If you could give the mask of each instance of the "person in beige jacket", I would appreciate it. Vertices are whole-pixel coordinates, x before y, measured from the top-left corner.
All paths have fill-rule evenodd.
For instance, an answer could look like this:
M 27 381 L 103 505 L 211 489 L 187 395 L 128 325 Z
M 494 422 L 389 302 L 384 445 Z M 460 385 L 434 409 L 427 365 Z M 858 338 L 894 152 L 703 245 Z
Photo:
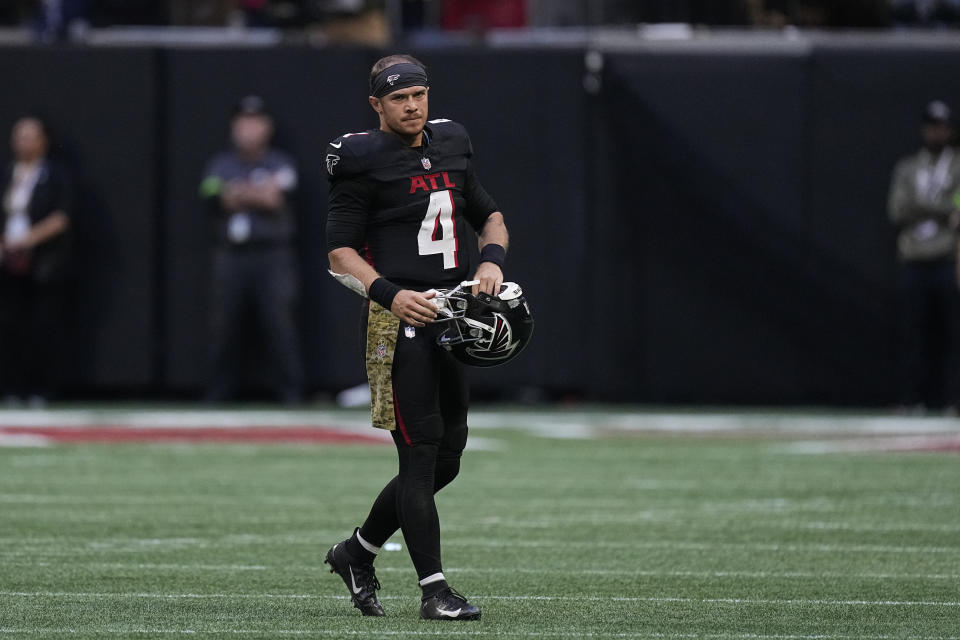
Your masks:
M 954 132 L 951 111 L 947 103 L 937 100 L 928 104 L 923 114 L 921 132 L 924 146 L 916 153 L 901 159 L 894 169 L 888 199 L 888 216 L 898 230 L 897 247 L 900 264 L 900 403 L 903 410 L 922 411 L 929 406 L 955 410 L 960 400 L 960 368 L 957 357 L 960 352 L 960 290 L 958 286 L 956 228 L 952 221 L 960 208 L 960 152 L 951 146 Z

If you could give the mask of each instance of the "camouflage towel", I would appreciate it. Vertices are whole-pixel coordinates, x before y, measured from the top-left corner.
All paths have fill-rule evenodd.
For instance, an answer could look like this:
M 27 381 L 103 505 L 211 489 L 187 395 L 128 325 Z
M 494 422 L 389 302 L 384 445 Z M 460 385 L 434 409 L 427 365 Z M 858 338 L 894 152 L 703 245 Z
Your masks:
M 396 427 L 393 397 L 392 370 L 394 355 L 398 334 L 400 320 L 388 310 L 371 300 L 369 304 L 366 350 L 366 369 L 371 395 L 371 411 L 372 423 L 375 427 L 393 431 Z

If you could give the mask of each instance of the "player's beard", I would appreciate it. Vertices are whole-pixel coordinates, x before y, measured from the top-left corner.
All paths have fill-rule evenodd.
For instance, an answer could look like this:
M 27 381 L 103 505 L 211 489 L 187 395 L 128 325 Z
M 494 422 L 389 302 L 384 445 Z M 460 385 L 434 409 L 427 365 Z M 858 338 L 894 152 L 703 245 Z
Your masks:
M 422 132 L 425 121 L 425 116 L 418 116 L 417 118 L 411 119 L 403 119 L 396 123 L 396 125 L 390 127 L 395 134 L 409 144 L 414 144 Z

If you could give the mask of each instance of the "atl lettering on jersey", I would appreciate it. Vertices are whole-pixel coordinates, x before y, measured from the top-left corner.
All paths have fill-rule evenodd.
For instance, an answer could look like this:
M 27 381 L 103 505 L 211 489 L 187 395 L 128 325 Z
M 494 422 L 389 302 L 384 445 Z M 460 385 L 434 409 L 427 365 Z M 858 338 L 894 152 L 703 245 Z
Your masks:
M 413 195 L 417 190 L 432 191 L 440 189 L 451 189 L 457 187 L 450 178 L 448 172 L 443 172 L 410 177 L 411 184 L 409 193 Z M 437 181 L 442 179 L 442 185 Z

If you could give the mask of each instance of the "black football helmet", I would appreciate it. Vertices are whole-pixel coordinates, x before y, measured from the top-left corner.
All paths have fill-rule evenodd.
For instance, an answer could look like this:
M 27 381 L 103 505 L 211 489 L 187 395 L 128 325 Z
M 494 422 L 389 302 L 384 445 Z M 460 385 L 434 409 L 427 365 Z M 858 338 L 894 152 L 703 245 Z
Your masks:
M 475 296 L 467 289 L 475 282 L 465 282 L 451 290 L 440 290 L 433 300 L 439 307 L 436 322 L 448 321 L 449 325 L 437 338 L 437 343 L 467 365 L 479 367 L 490 367 L 505 363 L 516 357 L 530 340 L 533 331 L 534 321 L 529 305 L 520 286 L 512 282 L 504 282 L 497 297 L 480 292 Z

